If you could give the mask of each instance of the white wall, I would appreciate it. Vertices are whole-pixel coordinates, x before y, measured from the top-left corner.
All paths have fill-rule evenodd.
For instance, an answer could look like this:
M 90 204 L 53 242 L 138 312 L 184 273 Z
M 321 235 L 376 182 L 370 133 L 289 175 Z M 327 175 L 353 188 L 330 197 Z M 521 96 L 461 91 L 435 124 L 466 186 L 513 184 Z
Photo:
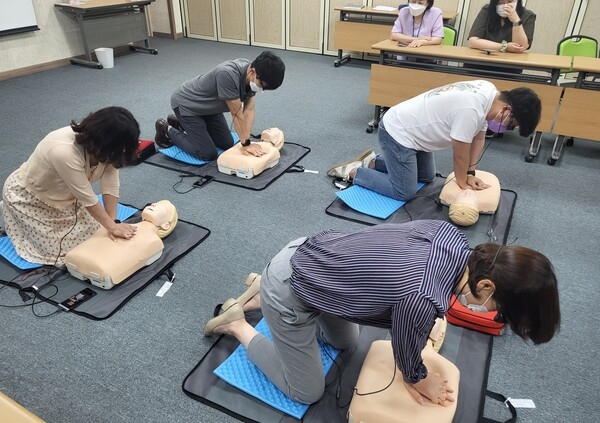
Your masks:
M 14 71 L 32 67 L 42 68 L 46 65 L 80 55 L 84 53 L 79 31 L 75 21 L 67 14 L 54 7 L 55 0 L 33 0 L 34 11 L 40 31 L 31 32 L 0 37 L 0 77 Z M 600 39 L 598 14 L 600 2 L 588 0 L 566 0 L 560 3 L 561 14 L 557 17 L 557 12 L 543 7 L 547 0 L 528 0 L 525 4 L 533 9 L 538 16 L 533 51 L 554 54 L 556 41 L 562 37 L 565 32 L 571 30 L 571 23 L 565 28 L 570 12 L 563 8 L 568 5 L 577 9 L 580 5 L 587 6 L 586 15 L 578 17 L 574 30 Z M 168 0 L 155 0 L 148 10 L 152 31 L 170 34 L 170 26 L 168 10 Z M 465 36 L 476 13 L 487 0 L 439 0 L 439 4 L 446 7 L 455 4 L 461 9 L 463 2 L 467 5 L 466 12 L 458 18 L 462 21 L 461 39 Z M 179 0 L 172 0 L 176 32 L 180 33 L 182 29 Z M 388 0 L 369 0 L 375 3 L 386 3 Z M 557 18 L 560 22 L 557 28 Z
M 53 1 L 43 0 L 34 0 L 33 3 L 39 31 L 11 35 L 0 37 L 0 73 L 13 70 L 50 62 L 71 57 L 76 55 L 83 54 L 83 47 L 75 21 L 56 8 Z

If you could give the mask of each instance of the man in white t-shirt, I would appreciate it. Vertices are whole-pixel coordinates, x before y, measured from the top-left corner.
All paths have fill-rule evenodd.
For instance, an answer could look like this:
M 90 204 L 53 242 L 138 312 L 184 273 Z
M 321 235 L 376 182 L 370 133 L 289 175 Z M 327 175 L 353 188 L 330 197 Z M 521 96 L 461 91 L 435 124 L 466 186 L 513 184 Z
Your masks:
M 485 141 L 485 133 L 488 127 L 496 132 L 502 132 L 508 128 L 519 127 L 520 136 L 528 136 L 534 131 L 540 119 L 541 103 L 536 93 L 528 88 L 522 87 L 507 91 L 498 91 L 490 81 L 476 80 L 455 83 L 433 89 L 390 108 L 383 117 L 379 125 L 379 141 L 382 153 L 368 163 L 364 160 L 348 162 L 330 171 L 356 184 L 398 200 L 407 201 L 415 196 L 418 182 L 429 182 L 434 179 L 436 172 L 433 151 L 452 147 L 453 151 L 453 168 L 457 184 L 463 189 L 484 189 L 488 186 L 475 176 L 475 167 L 481 157 Z

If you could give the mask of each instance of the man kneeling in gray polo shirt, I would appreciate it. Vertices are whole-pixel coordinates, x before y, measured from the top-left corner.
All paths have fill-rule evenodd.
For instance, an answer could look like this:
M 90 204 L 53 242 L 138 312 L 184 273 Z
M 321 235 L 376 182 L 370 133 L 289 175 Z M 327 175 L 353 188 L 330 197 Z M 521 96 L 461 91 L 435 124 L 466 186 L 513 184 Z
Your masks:
M 282 84 L 284 78 L 285 66 L 281 59 L 270 51 L 264 51 L 252 62 L 242 58 L 226 61 L 218 65 L 208 72 L 185 82 L 171 95 L 171 106 L 174 112 L 166 120 L 162 118 L 158 119 L 155 124 L 156 133 L 155 140 L 159 147 L 165 148 L 174 144 L 186 152 L 203 160 L 210 161 L 217 159 L 217 148 L 225 150 L 233 146 L 234 141 L 224 115 L 228 110 L 232 115 L 233 125 L 247 153 L 257 156 L 264 154 L 259 144 L 250 144 L 250 138 L 255 116 L 255 95 L 265 90 L 274 90 Z

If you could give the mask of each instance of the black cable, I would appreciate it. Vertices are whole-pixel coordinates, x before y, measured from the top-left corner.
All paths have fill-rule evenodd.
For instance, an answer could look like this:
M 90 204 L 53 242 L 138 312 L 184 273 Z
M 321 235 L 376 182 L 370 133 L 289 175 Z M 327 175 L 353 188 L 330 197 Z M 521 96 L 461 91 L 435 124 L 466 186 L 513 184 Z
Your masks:
M 50 313 L 45 315 L 41 315 L 36 313 L 34 308 L 35 304 L 38 304 L 42 302 L 49 302 L 50 299 L 56 295 L 59 291 L 58 287 L 51 282 L 44 284 L 39 290 L 33 289 L 34 296 L 33 300 L 31 304 L 31 310 L 34 316 L 41 318 L 46 318 L 63 311 L 63 310 L 57 307 L 57 309 Z M 55 287 L 55 292 L 51 296 L 47 297 L 42 296 L 39 291 L 44 289 L 49 286 Z M 40 301 L 36 302 L 35 300 L 39 297 Z
M 482 159 L 484 155 L 487 150 L 491 145 L 495 139 L 496 138 L 491 138 L 489 143 L 485 146 L 481 154 L 480 155 L 478 160 L 474 163 L 469 165 L 469 167 L 474 166 L 476 166 Z
M 323 350 L 327 356 L 331 359 L 337 370 L 338 375 L 328 386 L 337 380 L 336 397 L 336 405 L 338 409 L 344 409 L 349 406 L 352 400 L 352 394 L 346 404 L 340 404 L 342 384 L 343 372 L 343 368 L 345 368 L 345 362 L 341 351 L 336 358 L 332 357 L 327 349 L 323 347 Z M 394 362 L 394 369 L 392 378 L 388 384 L 384 387 L 378 390 L 369 392 L 361 393 L 358 392 L 356 386 L 352 390 L 353 394 L 360 396 L 366 396 L 376 394 L 382 392 L 386 390 L 392 385 L 396 377 L 397 367 Z M 342 362 L 341 366 L 337 362 L 338 357 Z M 322 341 L 326 342 L 325 340 Z
M 66 277 L 66 272 L 58 267 L 57 264 L 62 252 L 62 244 L 65 239 L 75 228 L 78 222 L 78 216 L 77 209 L 78 201 L 76 198 L 74 205 L 74 214 L 75 220 L 72 227 L 63 235 L 59 242 L 59 249 L 56 257 L 52 265 L 46 266 L 45 275 L 41 273 L 40 280 L 44 275 L 50 278 L 49 282 L 44 283 L 39 290 L 34 287 L 32 290 L 34 296 L 31 298 L 23 287 L 18 290 L 18 292 L 24 302 L 26 302 L 32 299 L 30 304 L 8 305 L 0 304 L 0 307 L 9 308 L 15 308 L 31 306 L 32 312 L 36 317 L 40 317 L 42 318 L 51 316 L 63 310 L 58 309 L 51 313 L 46 315 L 40 315 L 35 312 L 34 306 L 43 301 L 47 301 L 54 297 L 59 291 L 58 287 L 51 282 L 62 280 L 60 278 L 54 279 L 51 275 L 52 270 L 60 270 Z M 56 290 L 50 297 L 43 297 L 39 292 L 40 290 L 45 289 L 46 286 L 53 286 Z M 17 275 L 9 281 L 0 280 L 1 285 L 0 290 L 15 281 L 22 273 Z M 38 296 L 40 301 L 35 301 Z

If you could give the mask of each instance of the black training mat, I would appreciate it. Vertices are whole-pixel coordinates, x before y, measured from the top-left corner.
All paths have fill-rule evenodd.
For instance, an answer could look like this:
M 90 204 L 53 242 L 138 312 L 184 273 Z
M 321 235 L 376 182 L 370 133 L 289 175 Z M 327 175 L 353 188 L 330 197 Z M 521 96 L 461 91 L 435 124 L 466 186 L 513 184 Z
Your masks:
M 47 266 L 29 271 L 22 271 L 12 265 L 4 259 L 0 257 L 0 279 L 25 292 L 35 293 L 36 300 L 43 300 L 56 305 L 85 288 L 89 288 L 96 292 L 95 296 L 79 305 L 70 312 L 92 319 L 99 320 L 108 318 L 139 292 L 164 273 L 179 259 L 190 251 L 211 234 L 209 230 L 193 223 L 179 220 L 173 232 L 163 239 L 164 247 L 163 254 L 157 261 L 143 268 L 110 290 L 105 290 L 94 286 L 89 282 L 80 280 L 72 276 L 66 271 L 66 267 L 60 268 Z M 141 211 L 126 221 L 129 223 L 135 223 L 141 221 Z
M 182 386 L 185 393 L 192 398 L 222 411 L 244 422 L 315 423 L 324 423 L 347 422 L 346 414 L 352 397 L 353 390 L 365 357 L 373 341 L 387 338 L 388 330 L 371 327 L 361 326 L 359 341 L 356 347 L 341 354 L 327 375 L 325 393 L 320 401 L 310 406 L 302 420 L 298 420 L 277 410 L 231 386 L 212 373 L 240 344 L 233 338 L 228 336 L 221 336 L 184 380 Z M 456 364 L 461 373 L 457 409 L 453 423 L 478 423 L 482 415 L 493 340 L 489 335 L 448 324 L 445 340 L 440 353 Z M 257 324 L 261 316 L 259 311 L 246 315 L 251 324 Z M 336 400 L 338 389 L 340 394 Z
M 261 190 L 265 188 L 278 178 L 310 152 L 310 148 L 297 144 L 286 142 L 280 151 L 280 159 L 278 163 L 275 167 L 268 169 L 251 179 L 246 179 L 231 175 L 224 174 L 218 171 L 217 161 L 214 161 L 204 166 L 199 169 L 199 176 L 206 177 L 213 177 L 214 181 L 237 186 L 253 190 Z
M 298 144 L 286 142 L 280 151 L 280 159 L 278 164 L 274 167 L 266 170 L 252 179 L 246 179 L 240 178 L 234 175 L 227 175 L 219 172 L 216 160 L 212 162 L 202 165 L 193 165 L 184 163 L 173 159 L 163 154 L 156 154 L 147 159 L 145 163 L 176 171 L 182 175 L 204 177 L 208 176 L 212 177 L 215 181 L 238 186 L 254 190 L 261 190 L 265 188 L 278 178 L 301 159 L 310 152 L 309 148 Z
M 448 207 L 439 204 L 439 195 L 446 179 L 445 177 L 438 176 L 432 182 L 427 184 L 417 192 L 417 196 L 408 202 L 386 219 L 381 219 L 358 212 L 346 205 L 341 199 L 337 198 L 326 208 L 326 213 L 333 216 L 363 224 L 372 225 L 387 223 L 401 223 L 414 220 L 431 219 L 451 222 L 448 216 Z M 488 242 L 498 242 L 503 244 L 507 242 L 509 232 L 517 195 L 514 191 L 502 189 L 498 208 L 494 214 L 480 214 L 477 224 L 467 227 L 459 227 L 473 245 Z

